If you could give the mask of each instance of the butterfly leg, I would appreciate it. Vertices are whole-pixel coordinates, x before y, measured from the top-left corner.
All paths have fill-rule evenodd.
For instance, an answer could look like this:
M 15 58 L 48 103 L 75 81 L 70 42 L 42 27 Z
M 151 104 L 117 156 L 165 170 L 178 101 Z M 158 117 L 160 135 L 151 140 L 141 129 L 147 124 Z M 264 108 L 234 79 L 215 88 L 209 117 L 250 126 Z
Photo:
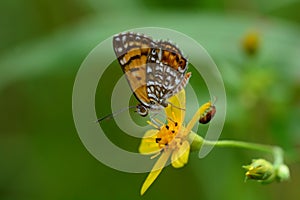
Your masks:
M 173 109 L 173 107 L 180 110 L 184 110 L 185 112 L 185 108 L 182 108 L 175 105 L 170 102 L 167 103 L 170 104 Z
M 157 116 L 161 116 L 166 117 L 164 116 L 159 112 L 156 112 L 151 115 L 150 116 L 150 121 L 158 127 L 162 127 L 161 126 L 165 124 L 163 123 L 158 119 L 157 120 Z

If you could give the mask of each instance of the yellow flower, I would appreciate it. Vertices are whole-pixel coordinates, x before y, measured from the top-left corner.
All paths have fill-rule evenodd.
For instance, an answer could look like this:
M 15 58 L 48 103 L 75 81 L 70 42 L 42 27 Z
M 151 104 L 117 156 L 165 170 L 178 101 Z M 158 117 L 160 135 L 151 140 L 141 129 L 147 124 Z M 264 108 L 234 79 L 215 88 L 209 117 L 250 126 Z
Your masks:
M 139 151 L 141 154 L 152 155 L 151 159 L 160 156 L 142 186 L 142 187 L 140 192 L 142 196 L 155 180 L 158 176 L 164 167 L 169 158 L 171 158 L 171 162 L 173 167 L 178 168 L 182 167 L 188 162 L 188 158 L 190 150 L 190 143 L 188 135 L 195 124 L 206 111 L 212 106 L 210 102 L 203 105 L 199 109 L 195 114 L 191 121 L 188 123 L 186 127 L 183 124 L 185 113 L 185 91 L 181 90 L 178 94 L 170 98 L 168 107 L 165 108 L 167 119 L 167 124 L 164 124 L 160 127 L 150 122 L 147 122 L 152 125 L 157 129 L 152 129 L 146 132 L 140 144 Z
M 244 52 L 251 56 L 256 54 L 259 48 L 260 44 L 260 36 L 258 32 L 257 31 L 253 31 L 248 33 L 244 36 L 244 37 L 242 41 L 242 45 Z

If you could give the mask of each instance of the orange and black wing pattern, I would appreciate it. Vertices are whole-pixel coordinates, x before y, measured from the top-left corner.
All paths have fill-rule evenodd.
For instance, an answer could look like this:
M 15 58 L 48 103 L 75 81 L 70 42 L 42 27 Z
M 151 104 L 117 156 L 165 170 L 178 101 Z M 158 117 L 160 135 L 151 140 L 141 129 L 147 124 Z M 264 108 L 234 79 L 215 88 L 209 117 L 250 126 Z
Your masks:
M 135 33 L 131 33 L 122 33 L 117 35 L 113 37 L 113 44 L 114 50 L 123 71 L 126 76 L 128 82 L 137 99 L 143 104 L 149 106 L 149 100 L 146 88 L 146 65 L 148 56 L 152 48 L 157 45 L 150 38 L 140 34 Z
M 167 99 L 173 96 L 186 86 L 191 75 L 191 73 L 187 73 L 188 60 L 183 55 L 179 48 L 170 42 L 166 41 L 162 41 L 154 42 L 151 38 L 141 34 L 129 32 L 119 34 L 113 37 L 113 48 L 123 71 L 132 90 L 137 99 L 148 109 L 158 110 L 167 106 Z

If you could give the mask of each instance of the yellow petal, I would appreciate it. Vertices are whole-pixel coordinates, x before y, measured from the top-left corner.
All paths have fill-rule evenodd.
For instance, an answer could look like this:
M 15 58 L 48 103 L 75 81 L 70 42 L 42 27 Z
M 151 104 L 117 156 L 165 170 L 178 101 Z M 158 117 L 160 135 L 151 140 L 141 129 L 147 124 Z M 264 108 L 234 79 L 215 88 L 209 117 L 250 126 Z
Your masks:
M 170 98 L 169 97 L 168 103 L 169 103 L 165 110 L 167 117 L 173 119 L 174 121 L 173 117 L 172 112 L 174 112 L 176 119 L 179 124 L 182 124 L 183 121 L 185 116 L 185 112 L 186 102 L 185 95 L 185 91 L 183 88 L 180 92 Z
M 158 145 L 155 140 L 158 132 L 158 130 L 154 129 L 152 129 L 147 131 L 141 141 L 141 143 L 139 147 L 139 152 L 142 154 L 152 154 L 156 153 L 161 150 L 160 149 Z
M 183 134 L 184 136 L 188 135 L 191 131 L 191 130 L 198 121 L 200 118 L 211 105 L 211 102 L 206 102 L 208 103 L 203 104 L 197 111 L 194 115 L 193 117 L 186 127 L 186 129 L 185 129 Z
M 142 186 L 140 193 L 142 196 L 146 191 L 151 185 L 155 180 L 161 172 L 165 165 L 170 155 L 171 151 L 166 151 L 162 153 L 162 154 L 155 164 L 151 172 L 150 172 Z
M 188 161 L 189 154 L 190 150 L 190 145 L 188 141 L 184 141 L 182 145 L 180 146 L 179 150 L 173 152 L 172 156 L 171 157 L 172 166 L 175 168 L 179 168 L 184 166 Z

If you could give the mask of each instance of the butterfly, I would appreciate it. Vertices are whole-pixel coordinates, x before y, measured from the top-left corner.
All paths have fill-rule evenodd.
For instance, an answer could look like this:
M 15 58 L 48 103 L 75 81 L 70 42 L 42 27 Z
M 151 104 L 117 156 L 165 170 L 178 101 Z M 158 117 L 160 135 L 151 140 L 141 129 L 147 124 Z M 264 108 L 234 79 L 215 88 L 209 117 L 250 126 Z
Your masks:
M 119 63 L 124 73 L 132 91 L 139 103 L 136 107 L 136 111 L 142 116 L 147 116 L 150 111 L 158 112 L 169 104 L 168 99 L 176 94 L 186 86 L 191 76 L 191 72 L 187 72 L 188 66 L 188 62 L 178 47 L 168 41 L 155 41 L 146 35 L 130 32 L 125 33 L 121 33 L 113 37 L 113 48 Z

